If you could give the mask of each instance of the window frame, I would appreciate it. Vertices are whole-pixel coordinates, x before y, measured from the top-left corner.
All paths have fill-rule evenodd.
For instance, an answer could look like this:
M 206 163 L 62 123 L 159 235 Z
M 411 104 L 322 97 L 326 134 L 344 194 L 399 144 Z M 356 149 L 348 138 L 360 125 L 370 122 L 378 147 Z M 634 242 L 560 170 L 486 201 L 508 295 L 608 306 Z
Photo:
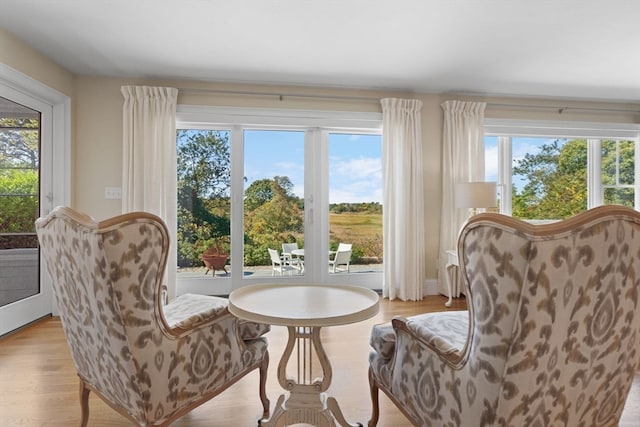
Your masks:
M 244 186 L 237 183 L 243 183 L 244 171 L 243 135 L 245 130 L 266 130 L 305 131 L 305 193 L 305 251 L 309 251 L 309 259 L 316 254 L 328 254 L 329 242 L 328 234 L 329 172 L 328 138 L 330 133 L 382 134 L 382 114 L 377 112 L 365 112 L 229 107 L 187 105 L 179 104 L 176 113 L 176 129 L 203 129 L 231 131 L 230 143 L 231 147 L 231 258 L 243 259 L 242 237 L 243 233 L 243 200 Z M 373 289 L 381 289 L 383 273 L 345 274 L 335 279 L 328 274 L 328 269 L 316 268 L 310 265 L 304 276 L 296 277 L 296 281 L 311 283 L 327 283 L 338 282 L 348 284 L 356 284 Z M 237 288 L 251 284 L 273 282 L 272 277 L 246 279 L 243 275 L 243 262 L 232 265 L 230 280 L 223 278 L 216 284 L 218 294 L 227 294 Z M 210 282 L 185 279 L 178 282 L 178 295 L 187 292 L 210 292 Z
M 565 138 L 579 138 L 587 140 L 587 209 L 602 205 L 604 201 L 604 187 L 601 181 L 601 140 L 629 140 L 635 142 L 635 206 L 635 210 L 640 210 L 640 125 L 623 123 L 573 122 L 506 119 L 489 119 L 484 120 L 484 136 L 496 137 L 498 141 L 498 174 L 497 185 L 500 192 L 500 213 L 507 215 L 512 215 L 512 203 L 511 190 L 513 173 L 512 169 L 513 161 L 511 137 Z
M 40 179 L 39 216 L 46 216 L 54 206 L 71 204 L 71 98 L 64 94 L 4 64 L 0 64 L 0 96 L 42 112 L 41 118 Z M 45 270 L 44 263 L 39 263 L 41 292 L 36 296 L 0 308 L 0 336 L 50 313 L 57 316 L 58 310 L 53 299 L 51 280 Z

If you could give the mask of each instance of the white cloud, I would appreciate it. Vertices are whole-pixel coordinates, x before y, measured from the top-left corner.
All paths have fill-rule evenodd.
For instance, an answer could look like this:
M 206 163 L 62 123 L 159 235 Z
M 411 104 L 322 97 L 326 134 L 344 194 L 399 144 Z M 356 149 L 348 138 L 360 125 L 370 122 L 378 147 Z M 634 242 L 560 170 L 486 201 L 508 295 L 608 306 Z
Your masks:
M 382 202 L 381 175 L 382 171 L 381 158 L 360 157 L 352 159 L 343 160 L 340 158 L 332 158 L 330 162 L 330 203 Z
M 336 178 L 345 177 L 349 179 L 350 181 L 354 179 L 376 176 L 380 177 L 382 168 L 381 159 L 379 158 L 375 158 L 359 157 L 361 158 L 351 159 L 344 161 L 337 159 L 332 159 L 330 163 L 330 173 L 332 180 Z

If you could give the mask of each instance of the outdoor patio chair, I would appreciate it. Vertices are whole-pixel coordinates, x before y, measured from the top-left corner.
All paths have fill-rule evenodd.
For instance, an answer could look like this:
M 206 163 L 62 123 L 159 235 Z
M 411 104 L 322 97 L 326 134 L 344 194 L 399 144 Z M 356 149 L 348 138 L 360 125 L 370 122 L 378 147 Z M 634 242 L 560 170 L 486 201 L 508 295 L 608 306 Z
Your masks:
M 351 249 L 352 245 L 350 244 L 339 243 L 338 249 L 333 255 L 333 259 L 330 259 L 329 262 L 330 271 L 334 273 L 343 271 L 350 272 L 350 262 L 352 254 L 352 250 Z M 343 268 L 339 268 L 342 264 Z
M 282 277 L 286 271 L 290 275 L 292 271 L 298 271 L 298 269 L 286 263 L 284 259 L 279 255 L 278 251 L 274 249 L 268 248 L 268 250 L 272 264 L 272 276 L 275 276 L 278 272 Z
M 294 267 L 300 271 L 302 270 L 302 260 L 296 255 L 291 252 L 299 249 L 297 242 L 292 243 L 282 243 L 282 253 L 281 257 L 284 262 L 289 265 Z

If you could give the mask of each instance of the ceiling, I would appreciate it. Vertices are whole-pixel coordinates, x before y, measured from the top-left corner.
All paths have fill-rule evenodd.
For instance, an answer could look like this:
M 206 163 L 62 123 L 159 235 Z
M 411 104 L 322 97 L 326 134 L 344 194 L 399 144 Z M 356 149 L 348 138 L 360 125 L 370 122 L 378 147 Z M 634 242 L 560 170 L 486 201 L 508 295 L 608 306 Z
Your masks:
M 0 26 L 74 73 L 79 75 L 297 85 L 343 88 L 392 90 L 423 93 L 454 93 L 640 102 L 640 1 L 631 0 L 240 0 L 2 0 Z

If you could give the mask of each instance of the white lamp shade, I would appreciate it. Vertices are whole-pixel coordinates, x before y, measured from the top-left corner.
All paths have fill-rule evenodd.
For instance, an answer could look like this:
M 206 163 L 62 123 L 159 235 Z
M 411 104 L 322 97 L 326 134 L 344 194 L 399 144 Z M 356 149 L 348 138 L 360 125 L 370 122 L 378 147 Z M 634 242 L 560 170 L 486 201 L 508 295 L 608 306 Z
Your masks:
M 497 206 L 496 182 L 466 182 L 464 183 L 455 183 L 455 204 L 456 208 L 488 208 Z

